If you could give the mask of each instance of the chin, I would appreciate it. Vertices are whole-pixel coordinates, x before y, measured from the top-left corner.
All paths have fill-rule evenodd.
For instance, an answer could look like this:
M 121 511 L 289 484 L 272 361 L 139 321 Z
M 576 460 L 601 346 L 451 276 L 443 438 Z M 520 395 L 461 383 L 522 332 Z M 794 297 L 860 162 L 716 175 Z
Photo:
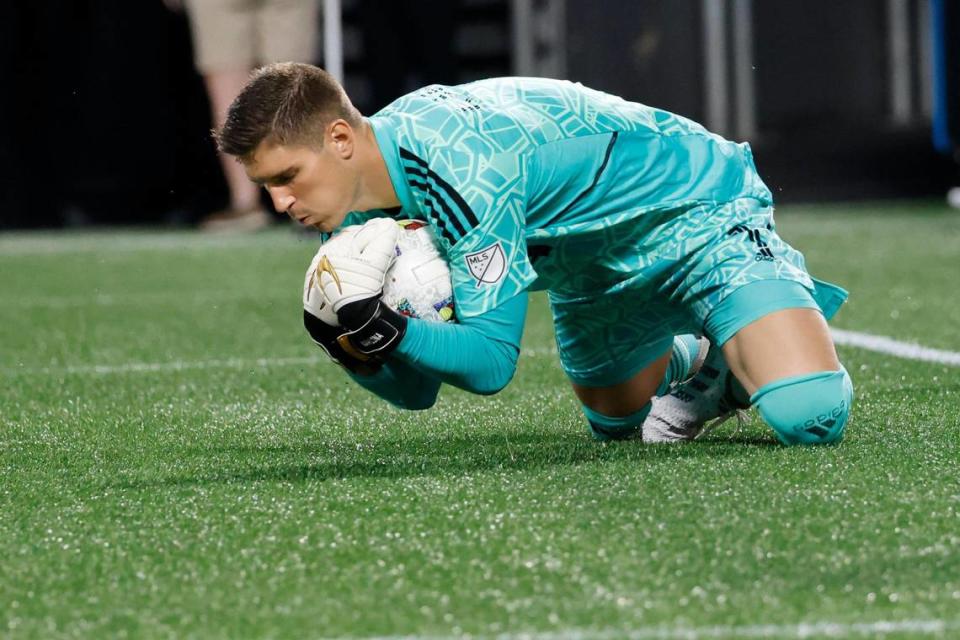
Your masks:
M 337 218 L 325 220 L 321 224 L 326 228 L 327 232 L 332 232 L 341 227 L 346 219 L 346 216 L 342 216 Z

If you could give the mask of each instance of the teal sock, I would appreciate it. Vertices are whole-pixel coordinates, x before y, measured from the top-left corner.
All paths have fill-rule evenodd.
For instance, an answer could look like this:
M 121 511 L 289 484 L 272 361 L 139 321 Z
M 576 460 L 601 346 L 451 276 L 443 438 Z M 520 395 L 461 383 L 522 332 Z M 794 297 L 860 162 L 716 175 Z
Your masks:
M 690 376 L 692 367 L 699 354 L 700 342 L 697 336 L 690 334 L 674 336 L 673 348 L 664 379 L 657 390 L 656 395 L 661 396 L 666 394 L 672 386 L 682 382 Z
M 640 432 L 643 423 L 652 408 L 649 402 L 638 411 L 628 416 L 614 417 L 604 415 L 591 409 L 585 405 L 581 405 L 582 410 L 588 420 L 591 432 L 594 438 L 599 441 L 618 440 L 629 438 Z

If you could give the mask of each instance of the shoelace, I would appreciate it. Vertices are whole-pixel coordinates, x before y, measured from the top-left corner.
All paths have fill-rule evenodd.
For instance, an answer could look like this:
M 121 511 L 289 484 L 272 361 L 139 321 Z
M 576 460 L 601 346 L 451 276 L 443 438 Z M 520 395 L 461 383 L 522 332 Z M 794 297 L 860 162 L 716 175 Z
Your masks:
M 706 434 L 714 430 L 723 424 L 732 417 L 736 417 L 737 425 L 735 429 L 731 435 L 735 437 L 739 435 L 743 429 L 748 419 L 748 415 L 747 411 L 749 407 L 738 406 L 737 402 L 733 394 L 731 385 L 732 373 L 727 372 L 727 378 L 725 382 L 725 391 L 724 396 L 720 401 L 721 409 L 728 408 L 722 411 L 720 415 L 712 421 L 704 425 L 700 432 L 692 440 L 697 440 L 701 438 Z
M 732 417 L 736 418 L 737 425 L 732 434 L 733 438 L 739 435 L 743 429 L 748 419 L 748 412 L 744 409 L 736 408 L 725 414 L 722 415 L 705 425 L 701 430 L 693 439 L 695 441 L 700 439 L 720 426 Z

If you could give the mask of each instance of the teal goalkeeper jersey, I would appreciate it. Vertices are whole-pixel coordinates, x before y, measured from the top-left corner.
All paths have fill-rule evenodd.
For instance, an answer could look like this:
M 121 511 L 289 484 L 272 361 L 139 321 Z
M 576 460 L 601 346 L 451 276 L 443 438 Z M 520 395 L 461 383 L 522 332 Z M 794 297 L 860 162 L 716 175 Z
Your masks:
M 499 78 L 457 86 L 429 86 L 402 97 L 369 119 L 402 206 L 394 217 L 424 219 L 433 224 L 450 265 L 458 317 L 469 318 L 486 312 L 526 289 L 562 290 L 568 295 L 596 296 L 629 278 L 629 269 L 604 258 L 604 244 L 625 234 L 638 237 L 700 205 L 751 197 L 769 205 L 772 196 L 755 171 L 749 146 L 728 141 L 686 118 L 565 81 L 528 78 Z M 360 212 L 347 219 L 351 223 L 382 212 Z M 538 268 L 539 259 L 553 251 L 564 260 L 547 260 Z

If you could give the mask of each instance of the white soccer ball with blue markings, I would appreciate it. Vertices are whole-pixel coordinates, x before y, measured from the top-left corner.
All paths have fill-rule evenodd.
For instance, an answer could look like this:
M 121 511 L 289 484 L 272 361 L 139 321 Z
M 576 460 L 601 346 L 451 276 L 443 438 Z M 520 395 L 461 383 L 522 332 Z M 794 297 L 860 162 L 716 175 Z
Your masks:
M 439 250 L 433 228 L 427 223 L 416 220 L 400 220 L 401 231 L 396 246 L 397 257 L 387 272 L 384 283 L 382 299 L 388 306 L 408 317 L 440 322 L 455 322 L 454 300 L 449 266 Z

